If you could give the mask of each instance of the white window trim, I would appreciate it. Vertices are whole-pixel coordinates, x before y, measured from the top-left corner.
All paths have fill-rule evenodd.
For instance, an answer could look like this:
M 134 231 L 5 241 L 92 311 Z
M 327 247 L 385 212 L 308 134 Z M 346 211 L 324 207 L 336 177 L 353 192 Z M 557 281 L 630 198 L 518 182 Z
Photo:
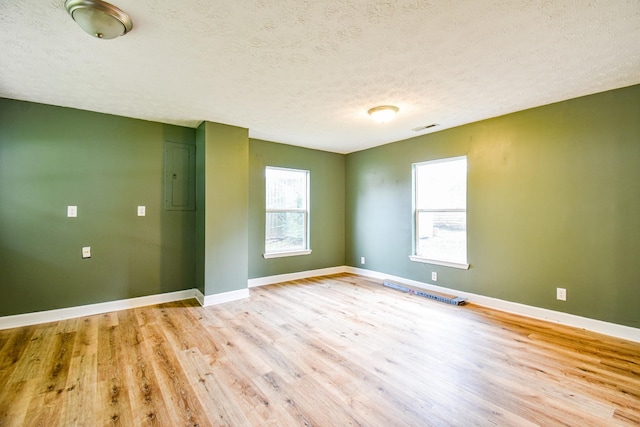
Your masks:
M 263 256 L 266 259 L 286 257 L 295 256 L 308 255 L 312 253 L 312 249 L 308 249 L 304 250 L 286 251 L 280 252 L 276 252 L 264 253 Z
M 471 266 L 468 264 L 451 262 L 447 261 L 436 260 L 430 259 L 415 255 L 410 255 L 409 258 L 411 261 L 430 264 L 439 265 L 454 268 L 467 270 Z
M 288 171 L 303 172 L 306 174 L 306 208 L 304 209 L 295 208 L 285 209 L 265 209 L 265 213 L 284 212 L 300 212 L 304 214 L 304 225 L 305 229 L 304 238 L 304 243 L 305 249 L 298 249 L 285 251 L 269 252 L 264 251 L 263 256 L 264 259 L 280 258 L 285 257 L 308 255 L 312 253 L 310 246 L 310 230 L 309 226 L 310 204 L 310 170 L 280 167 L 266 166 L 265 169 L 265 174 L 267 169 Z
M 290 212 L 295 213 L 303 213 L 305 217 L 305 226 L 306 224 L 306 217 L 308 216 L 308 212 L 307 209 L 289 208 L 284 208 L 282 209 L 266 209 L 266 213 L 279 213 L 281 212 L 286 213 Z
M 418 218 L 419 212 L 467 212 L 467 209 L 418 209 L 416 206 L 417 195 L 416 168 L 421 165 L 448 162 L 462 159 L 466 159 L 468 163 L 468 158 L 465 154 L 464 156 L 459 156 L 440 159 L 414 163 L 412 166 L 412 182 L 413 204 L 414 215 L 413 228 L 414 233 L 413 240 L 413 250 L 414 254 L 409 256 L 409 259 L 414 262 L 426 263 L 454 268 L 467 270 L 471 265 L 467 263 L 459 263 L 451 261 L 439 260 L 427 258 L 416 254 L 418 237 Z M 468 260 L 468 248 L 467 250 L 466 256 Z

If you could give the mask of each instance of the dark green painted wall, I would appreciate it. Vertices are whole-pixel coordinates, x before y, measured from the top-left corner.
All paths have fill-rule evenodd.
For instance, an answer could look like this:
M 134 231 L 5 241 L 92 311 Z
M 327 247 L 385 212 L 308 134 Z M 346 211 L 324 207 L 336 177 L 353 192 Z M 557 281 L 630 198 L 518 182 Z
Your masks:
M 345 159 L 344 155 L 258 140 L 250 139 L 249 184 L 249 278 L 254 278 L 344 265 L 345 239 L 344 235 L 345 213 L 345 174 Z M 308 255 L 267 259 L 263 259 L 265 228 L 265 182 L 264 171 L 266 166 L 270 166 L 310 170 L 310 242 L 312 253 Z
M 197 266 L 196 273 L 198 281 L 204 280 L 204 285 L 198 284 L 199 289 L 204 287 L 204 295 L 211 295 L 248 288 L 248 171 L 249 143 L 248 129 L 205 121 L 197 130 L 197 208 L 198 212 L 197 225 L 197 261 L 204 264 Z
M 0 293 L 0 316 L 96 303 L 197 287 L 207 295 L 243 288 L 242 278 L 255 278 L 348 264 L 429 283 L 431 270 L 440 273 L 437 285 L 640 328 L 640 270 L 636 259 L 640 251 L 640 85 L 529 110 L 359 152 L 347 156 L 250 139 L 244 129 L 206 123 L 197 130 L 58 107 L 0 99 Z M 411 163 L 460 155 L 469 156 L 468 239 L 469 271 L 411 262 Z M 264 260 L 264 169 L 267 165 L 311 170 L 311 255 Z M 163 142 L 168 141 L 197 144 L 197 211 L 163 211 L 162 206 Z M 207 231 L 207 220 L 214 224 L 225 203 L 234 205 L 228 230 Z M 231 276 L 205 274 L 208 264 L 222 271 L 230 265 L 239 267 Z M 555 301 L 555 287 L 568 288 L 568 302 Z M 79 218 L 66 219 L 66 205 L 79 205 Z M 81 260 L 80 247 L 92 246 L 93 259 Z M 147 205 L 147 216 L 141 219 L 134 214 L 137 205 Z M 358 264 L 361 256 L 366 256 L 366 266 Z M 234 252 L 237 261 L 227 263 Z
M 501 299 L 631 326 L 640 327 L 640 168 L 640 86 L 634 86 L 524 111 L 347 155 L 346 160 L 347 264 L 429 283 L 432 271 L 438 272 L 438 285 Z M 407 258 L 412 252 L 411 163 L 460 155 L 468 155 L 468 257 L 471 267 L 468 271 L 412 262 Z M 555 300 L 556 287 L 567 288 L 567 302 Z M 366 266 L 359 265 L 360 256 L 366 256 Z
M 195 130 L 187 128 L 39 104 L 0 99 L 0 295 L 0 316 L 88 304 L 194 288 L 194 253 L 195 211 L 164 211 L 163 206 L 163 154 L 165 141 L 195 144 Z M 78 205 L 78 218 L 66 218 L 66 205 Z M 92 246 L 92 259 L 81 260 L 82 246 Z M 136 217 L 137 205 L 146 205 L 146 217 Z
M 201 154 L 205 152 L 206 134 L 206 122 L 203 122 L 196 130 L 196 214 L 195 237 L 195 279 L 196 287 L 204 296 L 205 292 L 205 212 L 206 200 L 205 185 L 206 181 L 205 171 L 206 161 L 205 157 Z

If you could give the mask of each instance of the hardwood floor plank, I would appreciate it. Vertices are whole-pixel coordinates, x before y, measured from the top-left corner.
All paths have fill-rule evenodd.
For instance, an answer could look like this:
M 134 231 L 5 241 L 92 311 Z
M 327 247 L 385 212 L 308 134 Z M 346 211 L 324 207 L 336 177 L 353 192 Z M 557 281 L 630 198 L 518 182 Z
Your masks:
M 71 320 L 0 331 L 0 426 L 44 425 L 277 426 L 556 426 L 640 426 L 640 344 L 473 305 L 453 306 L 384 288 L 380 281 L 347 274 L 300 280 L 250 289 L 250 298 L 205 308 L 199 307 L 195 301 L 181 301 Z
M 139 425 L 148 424 L 162 426 L 170 426 L 174 424 L 166 414 L 167 403 L 163 397 L 153 369 L 151 365 L 151 358 L 145 345 L 144 339 L 138 326 L 137 315 L 140 310 L 133 310 L 119 313 L 119 345 L 128 351 L 122 352 L 120 368 L 128 385 L 127 394 L 131 407 L 133 425 Z
M 180 341 L 183 349 L 198 349 L 201 354 L 207 354 L 213 359 L 220 357 L 219 353 L 221 348 L 212 337 L 207 334 L 200 333 L 203 326 L 200 322 L 202 310 L 197 312 L 201 315 L 196 315 L 191 301 L 180 301 L 170 305 L 166 304 L 162 305 L 163 308 L 167 308 L 163 311 L 165 317 L 169 313 L 173 313 L 171 322 L 174 324 L 170 335 L 176 343 Z
M 97 392 L 97 383 L 96 379 L 97 365 L 97 356 L 94 352 L 93 354 L 83 354 L 72 358 L 69 365 L 69 373 L 64 394 L 60 425 L 71 426 L 83 426 L 96 425 L 93 411 L 78 411 L 78 408 L 90 408 L 94 407 L 95 399 Z
M 20 362 L 23 358 L 23 354 L 28 348 L 36 329 L 34 326 L 9 330 L 3 333 L 4 338 L 2 348 L 0 352 L 3 356 L 0 360 L 0 389 L 4 389 L 8 382 L 10 377 L 14 374 L 16 364 Z
M 0 425 L 19 425 L 27 414 L 32 399 L 42 394 L 35 392 L 36 386 L 40 384 L 45 376 L 44 367 L 47 362 L 45 355 L 49 354 L 49 347 L 56 337 L 55 323 L 36 328 L 30 326 L 30 341 L 15 338 L 5 349 L 2 359 L 4 383 L 0 389 Z M 15 334 L 20 334 L 21 330 L 15 329 Z
M 34 394 L 37 380 L 27 380 L 13 383 L 9 386 L 3 389 L 2 393 L 0 393 L 0 426 L 21 426 L 26 425 L 25 419 L 28 415 L 28 409 Z
M 67 379 L 65 386 L 60 425 L 75 426 L 96 425 L 93 411 L 78 411 L 77 408 L 88 408 L 93 407 L 97 391 L 97 362 L 98 328 L 99 321 L 97 317 L 85 317 L 77 320 L 77 331 L 69 365 Z
M 129 385 L 120 364 L 122 355 L 124 350 L 121 346 L 119 337 L 120 331 L 118 317 L 118 312 L 99 316 L 96 379 L 96 409 L 94 417 L 97 425 L 133 425 L 133 417 L 128 392 Z
M 213 425 L 225 425 L 236 426 L 248 425 L 248 421 L 242 410 L 242 408 L 238 401 L 226 398 L 228 391 L 217 379 L 214 373 L 217 369 L 224 369 L 207 357 L 203 356 L 196 347 L 185 353 L 183 363 L 189 379 L 203 410 Z
M 159 388 L 166 403 L 165 407 L 170 410 L 175 425 L 207 426 L 211 425 L 200 403 L 193 392 L 188 379 L 178 360 L 183 350 L 177 350 L 168 343 L 160 325 L 152 323 L 144 326 L 142 330 L 142 335 L 152 356 L 151 361 L 158 383 Z
M 9 382 L 15 383 L 24 380 L 28 374 L 27 361 L 33 361 L 33 357 L 32 352 L 39 352 L 34 348 L 42 345 L 44 340 L 42 338 L 42 327 L 36 331 L 35 328 L 29 332 L 29 338 L 25 341 L 23 331 L 17 329 L 13 329 L 14 332 L 9 339 L 2 353 L 2 359 L 0 362 L 0 371 L 1 385 L 0 390 L 4 390 L 8 386 Z M 35 362 L 40 361 L 37 358 Z M 52 339 L 51 335 L 47 335 Z M 20 334 L 23 337 L 19 338 Z
M 77 326 L 77 333 L 76 342 L 73 351 L 72 357 L 89 356 L 97 354 L 98 340 L 98 332 L 99 318 L 96 316 L 91 316 L 78 319 Z
M 63 322 L 56 322 L 56 327 L 53 338 L 47 350 L 47 357 L 41 367 L 40 377 L 33 377 L 38 379 L 36 390 L 37 395 L 31 400 L 25 421 L 25 425 L 37 425 L 58 424 L 61 414 L 61 410 L 65 400 L 64 392 L 68 374 L 70 361 L 76 336 L 75 327 L 76 319 Z

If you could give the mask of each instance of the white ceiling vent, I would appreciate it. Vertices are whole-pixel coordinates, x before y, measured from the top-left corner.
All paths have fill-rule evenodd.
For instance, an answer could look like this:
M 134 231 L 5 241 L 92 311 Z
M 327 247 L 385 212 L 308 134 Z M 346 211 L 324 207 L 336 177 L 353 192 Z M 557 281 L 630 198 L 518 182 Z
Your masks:
M 435 123 L 433 124 L 431 124 L 417 127 L 412 129 L 412 131 L 417 132 L 418 132 L 434 127 L 439 125 Z

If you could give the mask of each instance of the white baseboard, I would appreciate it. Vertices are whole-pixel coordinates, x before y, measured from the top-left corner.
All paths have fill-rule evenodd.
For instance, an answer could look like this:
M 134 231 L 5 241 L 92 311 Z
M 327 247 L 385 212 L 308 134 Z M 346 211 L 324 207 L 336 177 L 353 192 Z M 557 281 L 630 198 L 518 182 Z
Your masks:
M 128 309 L 194 298 L 194 289 L 180 291 L 153 295 L 106 302 L 80 306 L 29 313 L 0 317 L 0 329 L 6 329 L 63 320 Z
M 456 290 L 370 270 L 347 266 L 338 266 L 328 268 L 250 279 L 248 283 L 249 288 L 319 276 L 343 273 L 350 273 L 382 280 L 393 280 L 419 288 L 456 295 L 465 298 L 471 303 L 503 311 L 583 329 L 640 343 L 640 329 L 546 309 Z M 237 300 L 249 297 L 249 289 L 244 289 L 205 296 L 197 288 L 181 291 L 60 309 L 0 317 L 0 330 L 68 319 L 157 304 L 195 298 L 203 307 Z
M 419 288 L 449 294 L 454 294 L 460 297 L 467 298 L 469 302 L 494 309 L 561 324 L 591 331 L 640 343 L 640 329 L 598 320 L 583 317 L 562 312 L 506 301 L 494 298 L 456 290 L 383 273 L 354 267 L 347 267 L 345 271 L 350 273 L 382 280 L 393 280 Z
M 248 287 L 250 288 L 285 282 L 289 281 L 334 274 L 338 274 L 346 272 L 348 267 L 346 266 L 336 266 L 338 267 L 333 267 L 286 274 L 262 277 L 248 280 Z
M 198 289 L 196 288 L 192 291 L 194 291 L 194 297 L 202 307 L 205 303 L 205 298 L 204 294 Z
M 217 294 L 204 296 L 198 288 L 180 291 L 113 301 L 87 305 L 30 313 L 0 317 L 0 330 L 58 321 L 128 309 L 189 299 L 195 298 L 204 307 L 249 297 L 249 290 L 245 289 Z
M 234 301 L 245 298 L 247 298 L 250 296 L 249 291 L 247 288 L 243 289 L 210 295 L 203 295 L 199 290 L 195 289 L 195 298 L 200 302 L 201 306 L 205 307 L 222 303 Z

